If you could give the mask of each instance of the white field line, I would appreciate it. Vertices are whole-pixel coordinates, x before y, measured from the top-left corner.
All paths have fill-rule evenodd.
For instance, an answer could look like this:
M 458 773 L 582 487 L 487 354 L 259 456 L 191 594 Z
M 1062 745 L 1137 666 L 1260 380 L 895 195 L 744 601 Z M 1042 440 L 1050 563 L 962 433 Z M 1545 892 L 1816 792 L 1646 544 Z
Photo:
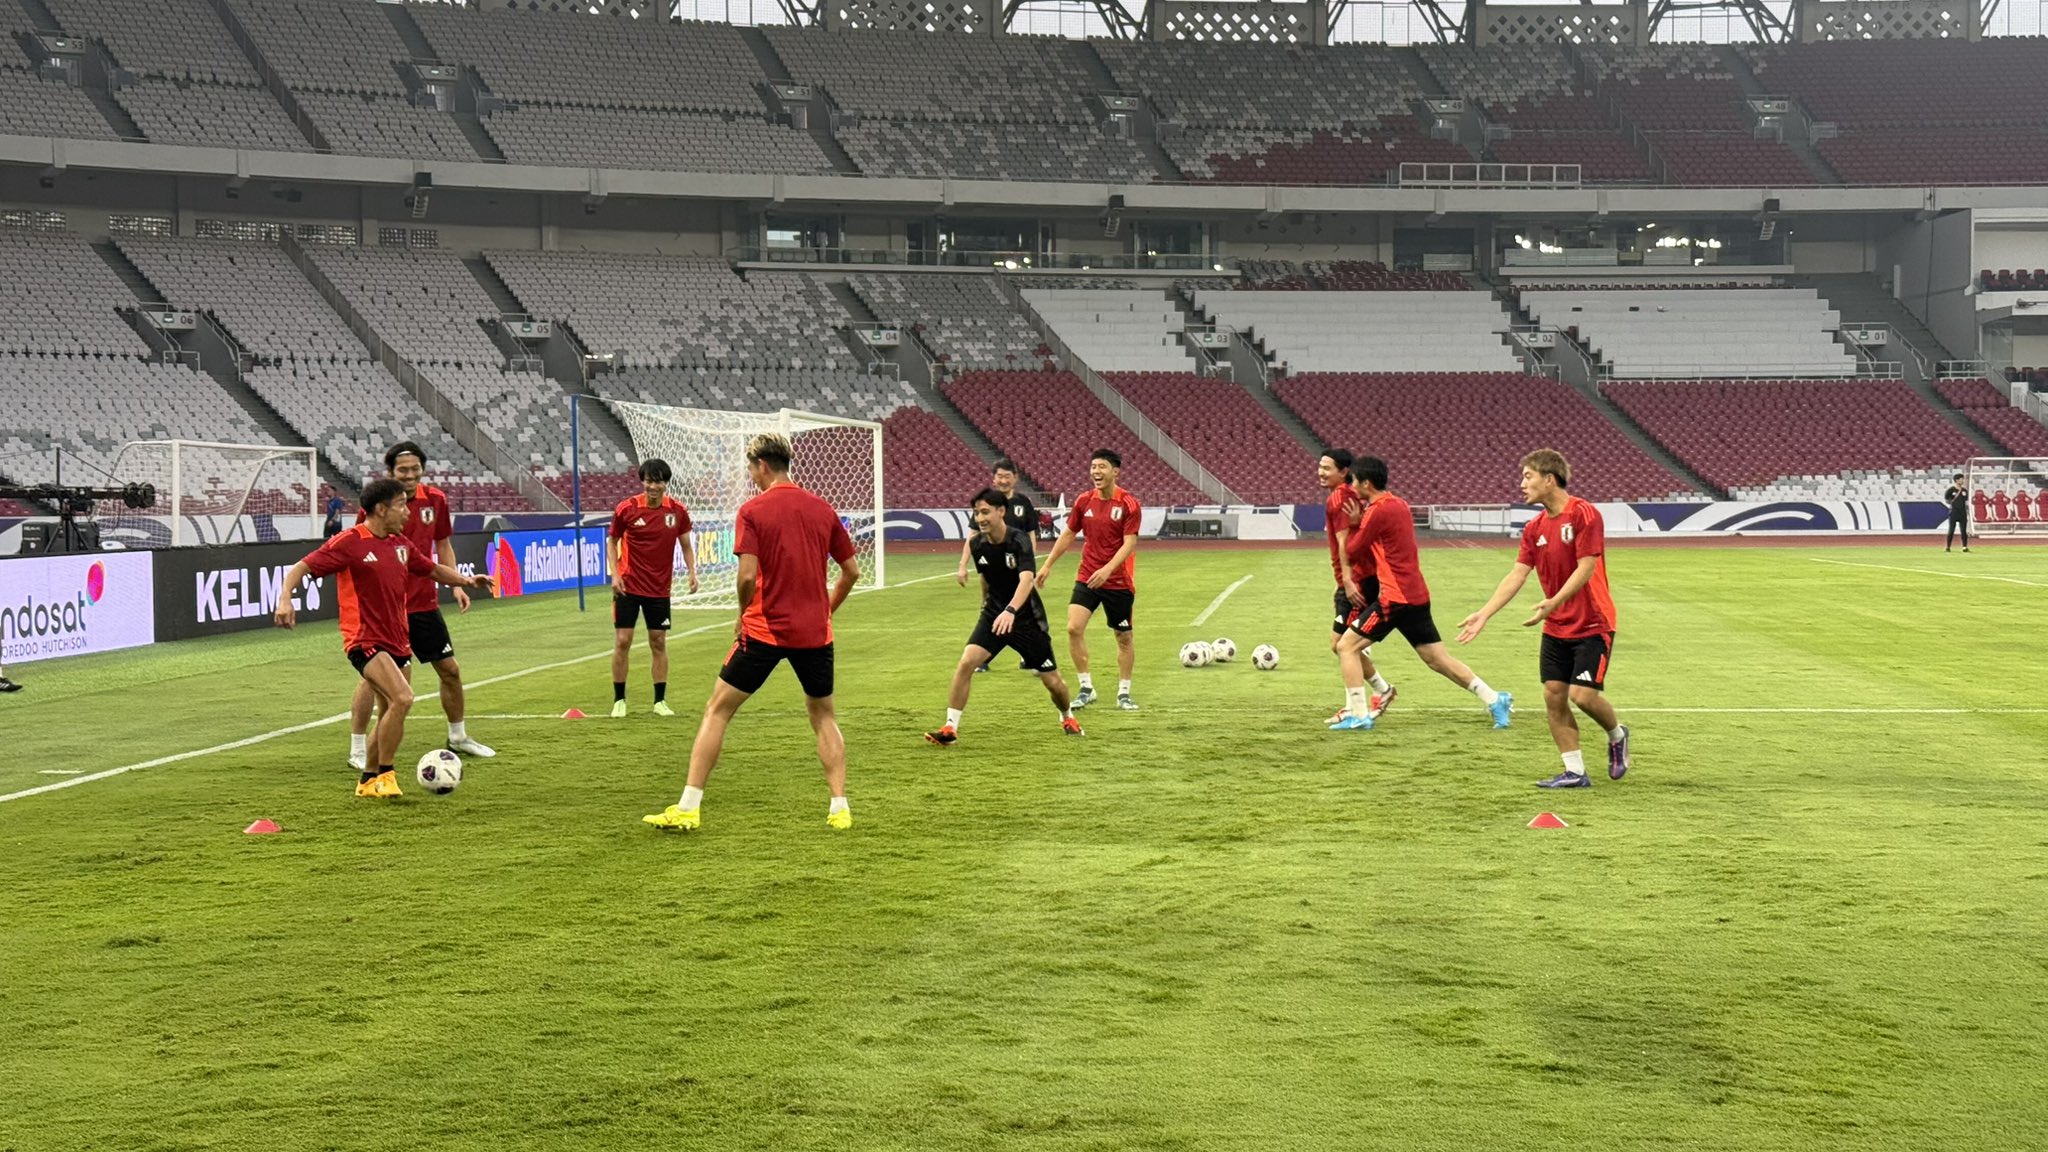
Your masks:
M 1808 557 L 1810 561 L 1818 563 L 1919 574 L 1952 578 L 2001 582 L 2027 586 L 2048 588 L 2048 583 L 1994 575 L 1950 572 L 1938 570 Z
M 1253 579 L 1252 575 L 1248 574 L 1227 587 L 1215 597 L 1203 611 L 1191 622 L 1190 627 L 1199 627 L 1208 621 L 1211 617 L 1235 591 Z
M 349 713 L 338 714 L 203 748 L 169 755 L 97 772 L 88 773 L 0 796 L 0 804 L 113 777 L 138 770 L 156 767 L 267 742 L 276 738 L 347 721 Z M 510 673 L 464 684 L 466 690 L 497 684 L 537 673 L 609 658 L 611 649 L 567 660 L 541 664 Z M 675 633 L 674 637 L 685 637 L 732 626 L 727 621 Z M 415 694 L 419 700 L 439 698 L 437 692 Z

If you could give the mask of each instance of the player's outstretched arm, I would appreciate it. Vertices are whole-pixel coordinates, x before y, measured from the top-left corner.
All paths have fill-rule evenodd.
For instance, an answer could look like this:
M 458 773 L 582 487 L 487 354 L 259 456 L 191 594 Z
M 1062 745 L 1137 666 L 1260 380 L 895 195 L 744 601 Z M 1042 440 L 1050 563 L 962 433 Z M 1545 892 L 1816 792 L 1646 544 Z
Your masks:
M 487 595 L 494 594 L 494 578 L 482 573 L 466 576 L 450 565 L 437 563 L 433 566 L 430 576 L 438 583 L 459 589 L 482 589 Z
M 1516 597 L 1525 585 L 1528 576 L 1533 569 L 1530 565 L 1518 562 L 1498 586 L 1496 590 L 1484 607 L 1468 616 L 1462 621 L 1457 638 L 1461 644 L 1468 644 L 1481 633 L 1489 619 Z
M 1538 603 L 1533 613 L 1524 623 L 1525 627 L 1539 624 L 1576 595 L 1589 581 L 1602 556 L 1596 554 L 1579 558 L 1573 573 L 1555 595 L 1547 597 Z
M 279 600 L 274 613 L 275 626 L 287 629 L 295 628 L 296 615 L 291 596 L 310 575 L 310 566 L 302 559 L 289 570 L 280 586 Z
M 437 542 L 437 552 L 440 564 L 452 569 L 458 566 L 451 540 L 443 539 Z M 470 598 L 465 588 L 458 587 L 454 591 L 454 596 L 459 612 L 466 613 L 470 605 Z

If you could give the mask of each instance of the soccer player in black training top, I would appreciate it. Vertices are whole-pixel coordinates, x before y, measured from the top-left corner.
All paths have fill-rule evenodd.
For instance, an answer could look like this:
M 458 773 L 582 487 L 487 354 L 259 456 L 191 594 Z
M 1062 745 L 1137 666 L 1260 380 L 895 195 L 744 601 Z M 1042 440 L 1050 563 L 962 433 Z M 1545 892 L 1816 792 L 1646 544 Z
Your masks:
M 995 461 L 992 471 L 992 488 L 1003 497 L 1004 518 L 1009 527 L 1022 535 L 1028 548 L 1035 554 L 1035 536 L 1038 528 L 1039 512 L 1028 496 L 1016 488 L 1019 473 L 1012 459 L 1004 457 Z M 972 560 L 971 550 L 977 535 L 970 532 L 962 550 L 956 580 L 962 587 L 966 585 Z M 1038 671 L 1028 660 L 1019 664 L 1022 670 Z M 985 662 L 975 671 L 984 673 L 990 669 Z
M 1969 552 L 1970 491 L 1964 484 L 1964 475 L 1956 474 L 1950 487 L 1945 491 L 1944 498 L 1948 511 L 1945 551 L 1951 551 L 1959 527 L 1961 531 L 1964 553 Z
M 1005 494 L 991 487 L 974 496 L 973 513 L 979 532 L 968 541 L 972 564 L 981 577 L 984 593 L 981 614 L 953 675 L 944 727 L 924 734 L 929 742 L 943 746 L 955 743 L 975 671 L 1005 647 L 1014 648 L 1027 666 L 1037 672 L 1059 711 L 1063 730 L 1073 736 L 1084 734 L 1073 714 L 1068 689 L 1057 669 L 1046 613 L 1038 592 L 1034 559 L 1029 536 L 1008 524 Z

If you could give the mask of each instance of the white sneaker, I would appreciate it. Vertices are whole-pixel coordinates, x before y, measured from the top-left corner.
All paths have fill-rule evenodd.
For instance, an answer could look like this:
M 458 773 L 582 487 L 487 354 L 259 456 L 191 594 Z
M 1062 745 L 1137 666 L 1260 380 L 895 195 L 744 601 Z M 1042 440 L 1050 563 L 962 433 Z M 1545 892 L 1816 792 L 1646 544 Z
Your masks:
M 1116 705 L 1119 710 L 1128 711 L 1138 711 L 1139 707 L 1128 694 L 1121 694 L 1117 696 Z
M 627 705 L 625 701 L 621 700 L 614 702 L 611 708 L 610 714 L 612 718 L 624 718 L 627 714 Z
M 450 737 L 445 744 L 451 750 L 466 755 L 489 759 L 497 754 L 493 749 L 468 736 L 458 738 Z

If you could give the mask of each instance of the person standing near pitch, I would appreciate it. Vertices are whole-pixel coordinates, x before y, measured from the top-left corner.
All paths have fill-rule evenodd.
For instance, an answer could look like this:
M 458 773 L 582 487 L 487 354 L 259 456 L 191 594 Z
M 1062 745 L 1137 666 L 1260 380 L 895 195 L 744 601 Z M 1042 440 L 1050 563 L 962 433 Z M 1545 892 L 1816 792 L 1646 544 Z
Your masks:
M 1325 722 L 1331 726 L 1356 713 L 1375 721 L 1397 694 L 1373 664 L 1369 645 L 1355 653 L 1348 653 L 1342 641 L 1360 610 L 1379 601 L 1379 584 L 1376 565 L 1369 553 L 1355 563 L 1347 554 L 1346 546 L 1350 532 L 1363 516 L 1364 504 L 1353 485 L 1353 453 L 1338 447 L 1326 450 L 1318 462 L 1318 482 L 1326 491 L 1326 534 L 1336 587 L 1333 602 L 1333 629 L 1330 649 L 1338 658 L 1345 691 L 1344 705 Z
M 1003 497 L 1003 516 L 1009 528 L 1021 534 L 1027 548 L 1035 555 L 1035 536 L 1038 524 L 1038 510 L 1028 496 L 1016 489 L 1018 472 L 1012 459 L 1004 457 L 995 461 L 992 471 L 992 488 Z M 972 532 L 964 542 L 955 581 L 965 588 L 973 560 L 972 549 L 977 536 Z M 1022 670 L 1037 671 L 1037 667 L 1027 660 L 1019 663 Z M 988 672 L 988 665 L 985 661 L 976 671 Z
M 372 691 L 381 714 L 374 736 L 374 759 L 361 769 L 356 796 L 381 798 L 401 795 L 393 766 L 413 697 L 405 671 L 412 654 L 407 605 L 413 576 L 456 587 L 494 590 L 490 576 L 479 574 L 466 577 L 416 546 L 404 533 L 410 511 L 403 484 L 386 477 L 370 482 L 361 493 L 364 522 L 330 539 L 289 569 L 280 587 L 295 590 L 306 577 L 336 575 L 341 631 L 348 660 Z M 273 617 L 278 627 L 295 628 L 296 615 L 289 596 L 281 596 Z
M 746 454 L 748 473 L 760 493 L 742 505 L 736 517 L 734 552 L 738 556 L 736 640 L 720 672 L 691 749 L 687 782 L 678 802 L 642 820 L 663 830 L 697 830 L 704 787 L 718 760 L 729 721 L 783 660 L 789 661 L 804 694 L 818 754 L 831 795 L 826 823 L 839 831 L 853 826 L 845 789 L 845 746 L 835 713 L 832 615 L 850 594 L 860 575 L 854 546 L 841 518 L 828 502 L 790 481 L 792 447 L 786 437 L 768 432 L 752 438 Z M 823 579 L 828 558 L 837 564 L 838 575 L 828 594 Z
M 1522 460 L 1521 488 L 1526 502 L 1542 506 L 1525 526 L 1517 561 L 1483 608 L 1464 619 L 1457 639 L 1465 645 L 1481 634 L 1488 620 L 1516 597 L 1533 569 L 1545 595 L 1523 626 L 1543 624 L 1540 663 L 1549 727 L 1563 760 L 1564 772 L 1536 785 L 1547 788 L 1589 788 L 1574 705 L 1607 733 L 1609 778 L 1619 781 L 1630 768 L 1629 732 L 1604 696 L 1604 681 L 1615 639 L 1616 615 L 1604 564 L 1604 520 L 1595 505 L 1569 494 L 1570 465 L 1559 452 L 1542 448 Z
M 975 674 L 1006 646 L 1015 649 L 1025 666 L 1037 672 L 1060 713 L 1063 731 L 1076 737 L 1085 734 L 1072 712 L 1067 688 L 1057 669 L 1046 613 L 1038 592 L 1030 542 L 1009 521 L 1006 494 L 991 486 L 976 495 L 971 506 L 979 531 L 969 541 L 970 553 L 983 585 L 982 612 L 952 677 L 945 726 L 925 734 L 926 741 L 943 746 L 954 744 Z
M 1429 590 L 1421 572 L 1411 505 L 1387 490 L 1389 478 L 1385 461 L 1362 455 L 1353 460 L 1354 485 L 1365 504 L 1365 513 L 1347 541 L 1347 552 L 1354 563 L 1363 563 L 1369 556 L 1377 569 L 1381 598 L 1358 612 L 1341 643 L 1342 651 L 1356 655 L 1398 629 L 1425 665 L 1476 696 L 1490 713 L 1496 729 L 1510 726 L 1512 710 L 1512 694 L 1495 691 L 1446 649 L 1431 615 Z M 1372 717 L 1351 712 L 1330 727 L 1334 730 L 1370 729 L 1375 725 Z
M 465 719 L 466 704 L 461 672 L 441 608 L 436 582 L 429 576 L 414 576 L 410 582 L 406 608 L 410 649 L 416 659 L 435 668 L 439 681 L 439 697 L 447 724 L 446 747 L 463 755 L 485 758 L 495 757 L 495 750 L 467 735 Z M 425 451 L 414 441 L 402 441 L 389 447 L 384 457 L 388 477 L 403 486 L 407 499 L 408 515 L 401 532 L 419 554 L 433 558 L 450 569 L 456 568 L 450 507 L 445 491 L 424 481 Z M 376 695 L 368 679 L 359 681 L 351 701 L 351 743 L 348 764 L 360 772 L 368 768 L 368 730 Z M 467 592 L 458 586 L 453 593 L 459 613 L 467 613 L 471 602 Z M 368 513 L 358 510 L 356 524 L 366 523 Z
M 1067 636 L 1080 687 L 1072 706 L 1081 709 L 1095 700 L 1085 635 L 1086 624 L 1099 606 L 1116 640 L 1119 677 L 1116 706 L 1125 712 L 1138 710 L 1130 695 L 1135 653 L 1131 631 L 1134 594 L 1135 551 L 1140 528 L 1141 506 L 1136 498 L 1118 486 L 1121 462 L 1119 453 L 1104 447 L 1093 452 L 1090 462 L 1091 489 L 1079 495 L 1069 512 L 1067 524 L 1040 567 L 1040 580 L 1049 579 L 1053 565 L 1071 546 L 1078 533 L 1086 538 L 1067 613 Z
M 675 553 L 680 543 L 690 591 L 699 590 L 690 515 L 686 506 L 666 495 L 672 472 L 666 461 L 650 457 L 636 470 L 644 491 L 617 504 L 608 532 L 609 563 L 612 576 L 615 639 L 611 659 L 614 699 L 610 716 L 620 719 L 627 714 L 626 685 L 630 653 L 637 621 L 644 618 L 650 652 L 655 715 L 674 716 L 665 698 L 669 666 L 666 642 L 671 620 Z

